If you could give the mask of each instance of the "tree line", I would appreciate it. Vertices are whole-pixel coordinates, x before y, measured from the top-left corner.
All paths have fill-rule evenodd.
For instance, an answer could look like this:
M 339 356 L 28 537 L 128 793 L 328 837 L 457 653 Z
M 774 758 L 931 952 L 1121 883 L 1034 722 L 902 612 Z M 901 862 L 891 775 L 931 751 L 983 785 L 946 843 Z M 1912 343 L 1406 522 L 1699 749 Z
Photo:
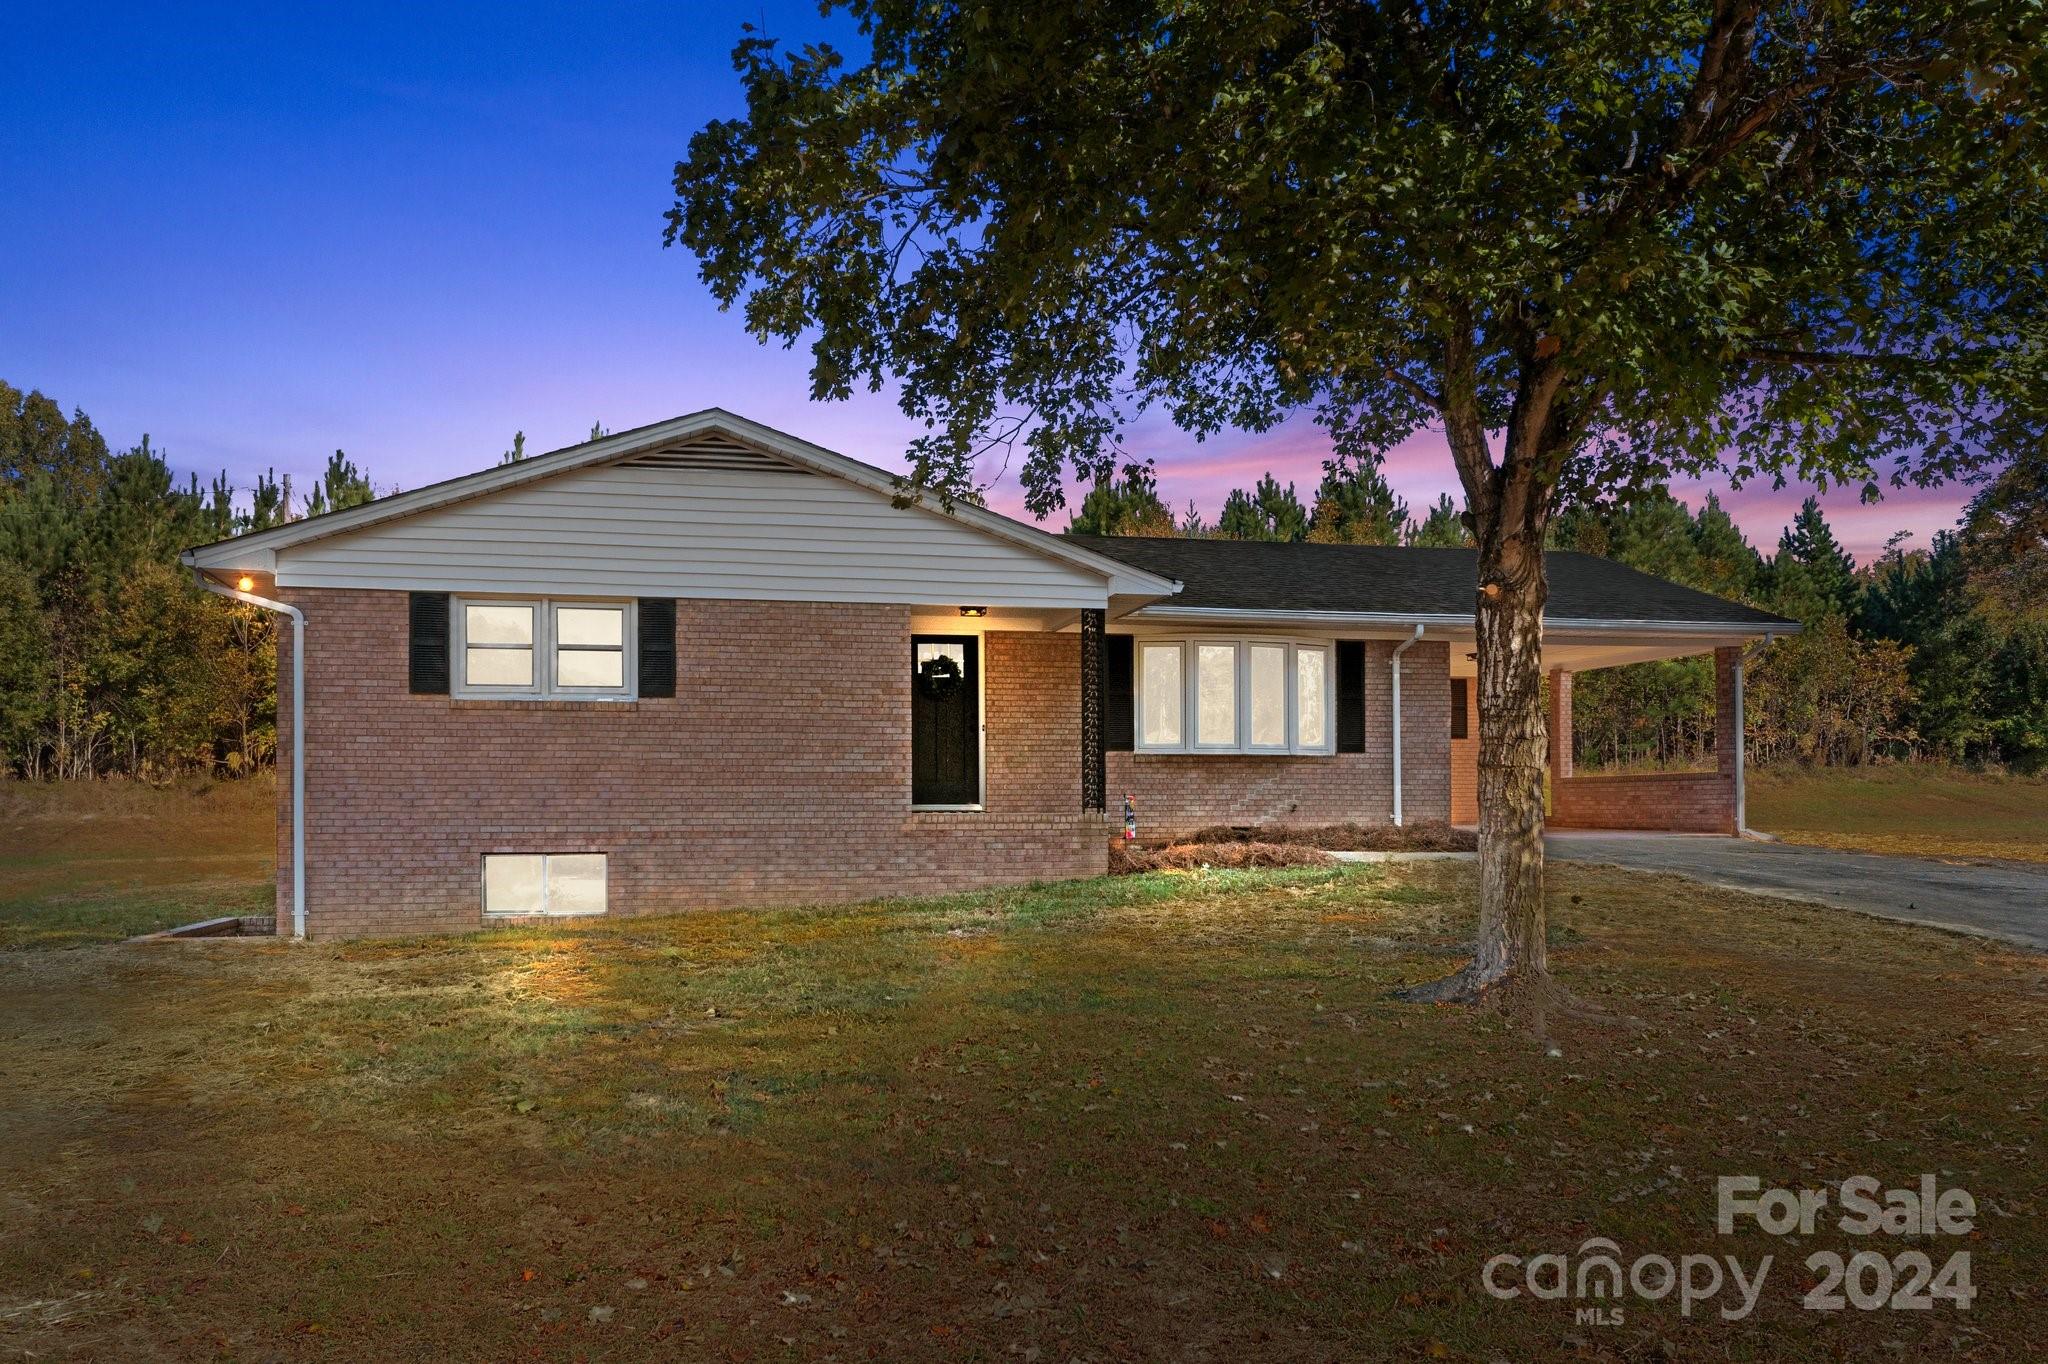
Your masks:
M 1955 529 L 1938 534 L 1929 548 L 1908 549 L 1899 536 L 1876 561 L 1859 567 L 1842 548 L 1816 499 L 1808 497 L 1769 555 L 1753 547 L 1712 493 L 1694 510 L 1662 486 L 1626 499 L 1582 499 L 1566 504 L 1546 531 L 1547 548 L 1598 554 L 1666 579 L 1797 619 L 1804 628 L 1763 650 L 1749 666 L 1745 698 L 1747 756 L 1754 763 L 1858 764 L 1883 759 L 1932 759 L 2037 770 L 2048 763 L 2048 451 L 2036 450 L 2016 458 L 1969 502 Z M 1206 522 L 1192 504 L 1177 516 L 1160 497 L 1153 467 L 1136 463 L 1095 484 L 1066 529 L 1075 534 L 1180 535 L 1262 540 L 1421 546 L 1470 546 L 1469 528 L 1448 495 L 1415 518 L 1377 470 L 1330 460 L 1309 504 L 1270 474 L 1229 494 L 1216 521 Z M 1575 763 L 1582 768 L 1684 768 L 1711 763 L 1715 708 L 1712 659 L 1700 656 L 1597 670 L 1579 675 L 1574 686 Z
M 176 557 L 184 548 L 367 502 L 374 494 L 368 478 L 339 450 L 315 485 L 296 496 L 290 477 L 266 471 L 242 499 L 224 472 L 203 486 L 194 474 L 181 484 L 147 436 L 133 448 L 115 452 L 82 410 L 66 414 L 53 399 L 0 381 L 0 771 L 27 778 L 162 777 L 192 770 L 239 776 L 272 763 L 276 745 L 275 631 L 271 614 L 201 591 Z
M 271 763 L 277 746 L 274 617 L 199 590 L 176 557 L 183 548 L 366 502 L 376 491 L 342 450 L 303 493 L 269 469 L 240 497 L 226 474 L 180 482 L 150 439 L 116 453 L 83 412 L 0 382 L 0 771 L 27 778 L 249 773 Z M 1896 544 L 1868 566 L 1856 566 L 1810 498 L 1767 556 L 1751 545 L 1711 494 L 1696 512 L 1662 488 L 1626 500 L 1573 503 L 1549 527 L 1549 547 L 1597 553 L 1665 578 L 1801 620 L 1804 630 L 1767 648 L 1749 671 L 1747 740 L 1752 761 L 1851 764 L 1883 758 L 1932 758 L 2037 769 L 2048 762 L 2048 451 L 2021 456 L 1972 499 L 1956 527 L 1922 550 Z M 1230 494 L 1213 523 L 1191 505 L 1177 515 L 1160 496 L 1153 468 L 1135 464 L 1092 488 L 1067 529 L 1072 533 L 1175 535 L 1436 547 L 1470 545 L 1468 525 L 1448 495 L 1416 517 L 1375 468 L 1330 461 L 1309 504 L 1271 475 Z M 1710 761 L 1714 708 L 1711 659 L 1698 657 L 1586 672 L 1575 683 L 1575 758 L 1581 766 L 1686 766 Z M 523 435 L 505 458 L 524 458 Z

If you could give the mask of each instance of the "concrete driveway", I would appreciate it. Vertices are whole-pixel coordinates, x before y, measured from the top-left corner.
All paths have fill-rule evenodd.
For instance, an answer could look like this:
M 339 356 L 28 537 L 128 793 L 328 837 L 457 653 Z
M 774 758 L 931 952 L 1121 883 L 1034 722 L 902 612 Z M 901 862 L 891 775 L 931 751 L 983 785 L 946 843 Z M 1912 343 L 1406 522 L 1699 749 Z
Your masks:
M 1552 859 L 1607 863 L 1640 870 L 1681 874 L 1718 887 L 1826 904 L 1907 922 L 1931 925 L 2048 951 L 2048 867 L 1957 863 L 1701 835 L 1573 832 L 1549 833 L 1545 844 Z

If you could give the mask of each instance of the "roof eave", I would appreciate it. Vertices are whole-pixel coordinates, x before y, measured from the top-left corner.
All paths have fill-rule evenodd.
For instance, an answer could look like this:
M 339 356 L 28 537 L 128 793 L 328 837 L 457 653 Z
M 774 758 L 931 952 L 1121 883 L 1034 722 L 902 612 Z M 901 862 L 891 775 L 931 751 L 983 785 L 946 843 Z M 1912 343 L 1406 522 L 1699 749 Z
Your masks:
M 1168 602 L 1139 608 L 1131 617 L 1158 620 L 1275 622 L 1295 625 L 1432 626 L 1447 629 L 1472 629 L 1475 621 L 1470 613 L 1442 613 L 1305 610 L 1181 606 Z M 1544 629 L 1565 632 L 1638 633 L 1746 638 L 1773 637 L 1798 633 L 1800 623 L 1788 620 L 1764 622 L 1586 618 L 1545 616 Z

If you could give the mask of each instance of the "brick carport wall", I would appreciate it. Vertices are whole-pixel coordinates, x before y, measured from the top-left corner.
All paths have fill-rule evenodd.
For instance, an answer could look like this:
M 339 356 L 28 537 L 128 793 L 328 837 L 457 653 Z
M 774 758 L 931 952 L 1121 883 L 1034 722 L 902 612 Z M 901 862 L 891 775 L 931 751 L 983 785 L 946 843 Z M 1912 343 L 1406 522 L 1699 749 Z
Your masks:
M 1550 825 L 1563 829 L 1601 829 L 1732 834 L 1737 833 L 1736 772 L 1739 751 L 1735 725 L 1735 676 L 1742 652 L 1737 646 L 1715 649 L 1716 690 L 1715 771 L 1578 776 L 1572 768 L 1571 673 L 1553 672 L 1550 679 Z

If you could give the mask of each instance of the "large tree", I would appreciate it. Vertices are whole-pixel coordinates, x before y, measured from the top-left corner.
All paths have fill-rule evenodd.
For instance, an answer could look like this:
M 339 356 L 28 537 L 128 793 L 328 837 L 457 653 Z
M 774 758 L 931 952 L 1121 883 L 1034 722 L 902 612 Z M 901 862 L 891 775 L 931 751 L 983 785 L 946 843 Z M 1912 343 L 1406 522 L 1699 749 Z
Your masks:
M 693 250 L 707 285 L 762 339 L 809 342 L 816 398 L 890 384 L 930 432 L 911 447 L 913 491 L 967 487 L 973 460 L 993 439 L 1020 444 L 1027 506 L 1048 514 L 1068 472 L 1100 476 L 1132 414 L 1156 404 L 1193 434 L 1264 427 L 1313 406 L 1347 457 L 1371 461 L 1424 427 L 1448 439 L 1477 547 L 1482 902 L 1475 958 L 1434 996 L 1543 995 L 1541 637 L 1544 531 L 1561 495 L 1652 486 L 1675 474 L 1934 481 L 1970 470 L 1997 444 L 2042 426 L 2048 189 L 2040 111 L 2048 64 L 2042 9 L 2032 0 L 1516 0 L 1508 4 L 1142 0 L 1076 6 L 845 0 L 868 50 L 852 58 L 823 43 L 787 50 L 750 31 L 734 52 L 748 112 L 699 130 L 676 169 L 668 238 Z

